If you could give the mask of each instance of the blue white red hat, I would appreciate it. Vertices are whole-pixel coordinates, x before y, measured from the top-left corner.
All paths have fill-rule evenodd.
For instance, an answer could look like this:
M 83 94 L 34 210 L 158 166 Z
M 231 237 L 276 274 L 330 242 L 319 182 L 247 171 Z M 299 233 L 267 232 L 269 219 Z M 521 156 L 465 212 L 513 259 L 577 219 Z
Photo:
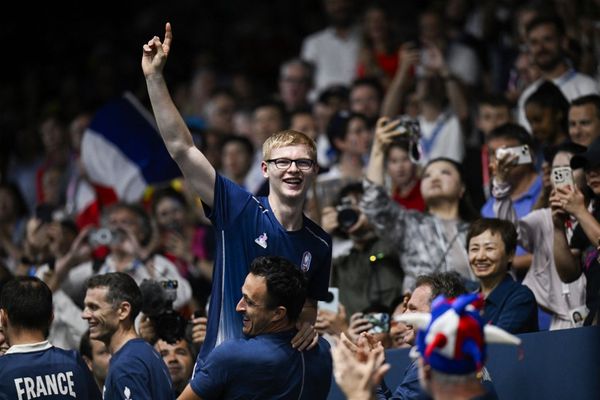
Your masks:
M 462 375 L 479 371 L 484 365 L 486 358 L 486 343 L 501 343 L 519 345 L 522 341 L 517 337 L 497 327 L 490 325 L 486 325 L 480 315 L 484 302 L 482 295 L 473 293 L 460 296 L 456 298 L 446 298 L 442 295 L 437 297 L 432 303 L 432 313 L 405 313 L 397 317 L 398 321 L 413 325 L 417 331 L 416 349 L 425 362 L 438 371 L 449 374 Z

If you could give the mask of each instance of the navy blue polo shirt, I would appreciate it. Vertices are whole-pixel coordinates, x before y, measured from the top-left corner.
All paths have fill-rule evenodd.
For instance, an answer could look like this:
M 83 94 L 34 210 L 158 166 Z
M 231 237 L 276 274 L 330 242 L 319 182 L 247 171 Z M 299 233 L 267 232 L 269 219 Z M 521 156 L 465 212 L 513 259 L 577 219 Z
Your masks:
M 332 362 L 329 343 L 321 337 L 317 346 L 301 352 L 291 347 L 291 340 L 297 331 L 288 331 L 279 333 L 263 334 L 249 338 L 227 340 L 213 350 L 208 356 L 206 361 L 190 382 L 192 390 L 204 400 L 219 399 L 242 399 L 246 400 L 275 399 L 300 399 L 313 400 L 326 399 L 330 389 L 332 369 Z
M 499 327 L 513 334 L 532 332 L 538 331 L 538 315 L 537 311 L 538 307 L 533 292 L 527 287 L 513 280 L 511 276 L 507 273 L 503 280 L 486 298 L 482 317 L 485 322 Z

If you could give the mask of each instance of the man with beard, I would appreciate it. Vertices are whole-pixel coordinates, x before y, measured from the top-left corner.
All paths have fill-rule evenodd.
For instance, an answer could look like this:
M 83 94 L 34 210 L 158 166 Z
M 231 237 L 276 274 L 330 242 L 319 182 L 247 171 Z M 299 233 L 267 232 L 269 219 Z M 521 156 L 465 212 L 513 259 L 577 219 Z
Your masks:
M 525 115 L 524 107 L 526 99 L 546 80 L 550 80 L 559 87 L 566 98 L 570 101 L 580 96 L 599 93 L 598 84 L 590 77 L 576 71 L 566 54 L 567 39 L 563 22 L 558 16 L 541 16 L 534 18 L 526 27 L 528 50 L 533 62 L 539 69 L 541 73 L 541 77 L 524 90 L 518 101 L 518 122 L 530 132 L 532 132 Z

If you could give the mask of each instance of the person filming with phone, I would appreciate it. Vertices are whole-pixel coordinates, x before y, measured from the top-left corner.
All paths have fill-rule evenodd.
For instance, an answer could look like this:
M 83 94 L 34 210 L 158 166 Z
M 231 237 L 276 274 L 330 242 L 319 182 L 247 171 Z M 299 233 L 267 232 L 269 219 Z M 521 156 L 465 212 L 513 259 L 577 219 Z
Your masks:
M 511 187 L 505 178 L 515 166 L 516 156 L 507 153 L 505 157 L 496 159 L 495 174 L 492 193 L 496 200 L 494 210 L 498 218 L 512 222 L 516 227 L 518 234 L 518 243 L 533 255 L 531 268 L 527 272 L 522 283 L 531 289 L 539 306 L 551 315 L 549 330 L 576 327 L 579 323 L 572 320 L 571 315 L 577 310 L 585 306 L 585 279 L 581 277 L 568 284 L 562 282 L 557 271 L 552 250 L 553 246 L 553 213 L 550 207 L 533 210 L 521 219 L 517 218 L 511 197 Z M 546 158 L 552 167 L 550 174 L 553 197 L 564 191 L 570 192 L 574 190 L 586 192 L 583 170 L 571 170 L 569 164 L 572 157 L 585 151 L 586 147 L 569 142 L 552 148 Z M 557 223 L 571 239 L 578 222 L 572 215 L 567 218 L 561 218 Z
M 576 311 L 580 313 L 584 320 L 583 325 L 597 324 L 598 316 L 600 312 L 600 266 L 599 255 L 600 225 L 600 216 L 597 200 L 600 195 L 600 139 L 596 138 L 590 145 L 584 153 L 574 155 L 570 162 L 570 166 L 574 171 L 583 170 L 587 187 L 591 190 L 592 199 L 591 204 L 586 204 L 585 192 L 574 186 L 573 188 L 565 187 L 557 188 L 550 198 L 554 227 L 554 240 L 553 244 L 554 258 L 559 276 L 563 282 L 567 283 L 575 281 L 584 275 L 586 279 L 586 308 L 571 311 L 571 317 L 574 324 L 578 324 L 573 315 Z M 571 238 L 564 225 L 572 215 L 578 223 L 574 230 Z
M 504 175 L 505 182 L 512 188 L 510 196 L 517 216 L 520 220 L 532 210 L 543 189 L 542 179 L 535 168 L 535 157 L 532 152 L 533 144 L 531 135 L 520 125 L 513 123 L 507 123 L 494 129 L 487 138 L 486 143 L 489 150 L 490 172 L 493 180 L 497 173 L 495 169 L 497 166 L 496 161 L 502 154 L 508 152 L 519 156 L 512 161 L 517 164 Z M 516 272 L 526 271 L 530 267 L 532 256 L 519 246 L 512 265 Z M 481 209 L 481 217 L 491 218 L 495 216 L 494 209 L 497 200 L 491 196 Z

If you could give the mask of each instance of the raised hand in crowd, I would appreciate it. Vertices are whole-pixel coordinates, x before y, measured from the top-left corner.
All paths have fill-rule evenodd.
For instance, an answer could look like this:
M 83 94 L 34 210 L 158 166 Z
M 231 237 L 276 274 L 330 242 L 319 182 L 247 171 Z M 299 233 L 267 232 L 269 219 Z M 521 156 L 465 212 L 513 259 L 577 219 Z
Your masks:
M 331 206 L 325 206 L 321 211 L 321 226 L 327 233 L 332 234 L 339 226 L 338 217 L 338 213 L 335 207 Z
M 344 341 L 336 343 L 332 348 L 332 352 L 334 375 L 337 384 L 349 400 L 366 400 L 374 398 L 374 390 L 376 386 L 380 384 L 385 374 L 391 366 L 385 362 L 384 350 L 380 343 L 375 349 L 371 348 L 368 341 L 365 340 L 353 349 L 349 348 Z
M 517 165 L 518 155 L 506 152 L 499 157 L 493 157 L 490 163 L 490 174 L 498 184 L 508 183 L 508 178 L 513 168 Z
M 206 329 L 208 321 L 206 317 L 195 317 L 191 320 L 192 326 L 192 343 L 200 346 L 204 343 L 206 335 Z
M 93 226 L 87 226 L 80 230 L 76 237 L 71 243 L 67 251 L 63 253 L 61 249 L 61 244 L 63 236 L 62 231 L 51 230 L 51 248 L 56 258 L 54 269 L 54 273 L 49 276 L 46 282 L 49 287 L 52 291 L 58 290 L 64 279 L 72 268 L 82 263 L 91 259 L 92 253 L 92 249 L 88 242 L 88 238 Z
M 585 215 L 589 213 L 585 204 L 585 199 L 583 193 L 575 186 L 564 186 L 562 187 L 556 187 L 551 194 L 551 203 L 554 208 L 559 208 L 572 215 L 578 219 L 585 218 Z
M 145 340 L 150 343 L 154 343 L 157 339 L 156 331 L 152 322 L 149 316 L 142 313 L 140 315 L 140 320 L 138 328 L 138 334 Z
M 397 129 L 400 124 L 400 120 L 392 120 L 387 117 L 382 117 L 377 120 L 376 127 L 375 136 L 371 150 L 370 160 L 368 165 L 367 174 L 367 178 L 371 181 L 379 185 L 383 185 L 385 178 L 384 160 L 386 147 L 393 141 L 395 137 L 402 136 L 404 133 Z
M 373 328 L 373 324 L 367 320 L 362 312 L 358 312 L 353 314 L 350 318 L 350 321 L 348 329 L 346 333 L 348 337 L 352 342 L 357 343 L 362 332 L 366 332 L 370 329 Z
M 315 328 L 321 335 L 326 333 L 331 335 L 338 336 L 342 333 L 348 329 L 346 310 L 344 305 L 340 303 L 338 313 L 335 313 L 328 310 L 318 310 L 317 319 L 315 324 Z

